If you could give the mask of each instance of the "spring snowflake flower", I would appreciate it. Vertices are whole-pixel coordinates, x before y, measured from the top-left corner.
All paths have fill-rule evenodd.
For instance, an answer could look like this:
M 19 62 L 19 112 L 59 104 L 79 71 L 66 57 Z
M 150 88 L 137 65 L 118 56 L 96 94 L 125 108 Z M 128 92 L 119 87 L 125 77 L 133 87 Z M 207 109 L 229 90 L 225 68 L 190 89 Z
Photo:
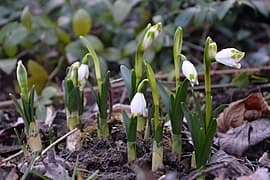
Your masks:
M 193 87 L 195 83 L 197 85 L 199 84 L 197 76 L 197 72 L 194 66 L 190 61 L 186 60 L 184 60 L 182 66 L 182 71 L 184 75 L 190 82 Z
M 137 92 L 133 98 L 130 105 L 131 110 L 131 114 L 136 116 L 137 115 L 143 115 L 146 108 L 146 101 L 144 96 L 143 93 Z
M 216 53 L 215 57 L 216 61 L 225 65 L 228 66 L 236 68 L 241 68 L 240 60 L 244 57 L 245 53 L 238 50 L 234 48 L 225 48 L 227 49 L 222 49 L 222 50 Z
M 142 44 L 143 50 L 147 49 L 158 36 L 160 34 L 161 30 L 161 25 L 162 27 L 161 23 L 158 23 L 158 24 L 151 26 L 146 33 L 143 40 Z

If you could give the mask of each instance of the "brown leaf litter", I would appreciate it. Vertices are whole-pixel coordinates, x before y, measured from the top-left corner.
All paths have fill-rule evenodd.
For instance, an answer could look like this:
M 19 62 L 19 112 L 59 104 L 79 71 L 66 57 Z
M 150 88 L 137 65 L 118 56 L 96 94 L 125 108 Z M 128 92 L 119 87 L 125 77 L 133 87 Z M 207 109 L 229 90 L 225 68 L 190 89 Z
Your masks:
M 270 109 L 263 97 L 260 93 L 253 93 L 246 98 L 233 102 L 221 113 L 217 119 L 218 132 L 218 136 L 217 140 L 219 145 L 221 149 L 228 153 L 237 155 L 241 156 L 248 148 L 270 137 Z

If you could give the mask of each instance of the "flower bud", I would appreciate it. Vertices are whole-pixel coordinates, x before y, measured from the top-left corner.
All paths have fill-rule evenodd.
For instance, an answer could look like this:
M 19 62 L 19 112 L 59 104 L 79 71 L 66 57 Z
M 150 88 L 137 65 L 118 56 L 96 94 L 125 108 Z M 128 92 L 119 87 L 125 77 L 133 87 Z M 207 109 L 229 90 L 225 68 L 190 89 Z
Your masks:
M 209 50 L 208 55 L 211 60 L 213 60 L 215 59 L 215 56 L 217 52 L 217 44 L 215 42 L 211 42 L 209 45 L 209 47 L 208 52 Z
M 17 69 L 16 74 L 17 72 L 17 78 L 18 82 L 23 98 L 26 99 L 28 98 L 28 81 L 27 72 L 23 64 L 22 65 L 22 61 L 20 60 L 17 65 Z
M 131 114 L 136 116 L 137 115 L 143 115 L 146 108 L 146 101 L 144 96 L 143 93 L 137 92 L 133 98 L 130 105 L 131 110 Z
M 87 78 L 88 80 L 89 74 L 89 70 L 88 65 L 84 64 L 81 64 L 78 70 L 78 81 L 79 81 L 82 88 L 85 86 L 86 82 Z
M 241 68 L 240 60 L 244 57 L 245 53 L 238 50 L 234 48 L 225 48 L 227 49 L 223 49 L 216 54 L 215 57 L 216 61 L 225 65 L 228 66 L 236 68 Z
M 198 84 L 197 72 L 194 66 L 190 61 L 186 60 L 184 60 L 182 66 L 182 71 L 184 75 L 190 82 L 193 88 L 194 84 L 198 85 L 199 83 Z
M 157 37 L 160 34 L 162 25 L 163 24 L 159 23 L 155 25 L 154 25 L 149 28 L 145 34 L 142 44 L 142 50 L 144 50 L 148 48 Z

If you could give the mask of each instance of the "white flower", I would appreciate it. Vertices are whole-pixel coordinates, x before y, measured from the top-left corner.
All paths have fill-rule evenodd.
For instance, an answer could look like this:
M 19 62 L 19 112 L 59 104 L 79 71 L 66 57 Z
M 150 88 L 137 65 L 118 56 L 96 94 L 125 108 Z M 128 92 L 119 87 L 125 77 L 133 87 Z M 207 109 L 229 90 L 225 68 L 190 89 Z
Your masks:
M 227 49 L 223 49 L 216 54 L 215 57 L 216 61 L 225 65 L 228 66 L 236 68 L 241 68 L 240 60 L 244 57 L 245 53 L 238 50 L 234 48 L 225 48 Z
M 159 23 L 155 25 L 150 27 L 147 31 L 144 37 L 142 45 L 143 49 L 144 50 L 148 48 L 157 37 L 161 31 L 161 25 L 162 27 L 161 23 Z
M 78 81 L 82 81 L 83 80 L 88 79 L 89 75 L 89 70 L 88 65 L 84 64 L 81 64 L 78 70 Z
M 194 66 L 190 61 L 186 60 L 184 60 L 182 66 L 182 71 L 185 76 L 190 82 L 193 87 L 195 83 L 197 86 L 199 83 L 198 84 L 197 72 Z
M 139 115 L 143 115 L 146 108 L 146 101 L 144 96 L 143 93 L 137 92 L 133 98 L 130 105 L 131 110 L 131 114 L 136 115 L 141 114 Z

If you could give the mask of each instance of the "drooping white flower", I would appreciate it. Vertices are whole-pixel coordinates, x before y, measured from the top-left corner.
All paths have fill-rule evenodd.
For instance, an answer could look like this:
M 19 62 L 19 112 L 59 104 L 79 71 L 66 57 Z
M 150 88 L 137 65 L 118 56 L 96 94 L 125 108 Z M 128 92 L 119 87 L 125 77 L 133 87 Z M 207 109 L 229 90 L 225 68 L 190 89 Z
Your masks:
M 194 66 L 190 61 L 186 60 L 184 60 L 182 66 L 182 71 L 184 75 L 190 82 L 193 87 L 195 83 L 197 85 L 199 84 L 197 76 L 197 72 Z
M 158 23 L 158 24 L 151 26 L 147 31 L 144 37 L 142 44 L 143 50 L 147 49 L 158 36 L 160 34 L 161 30 L 161 25 L 162 27 L 161 23 Z
M 85 79 L 88 79 L 89 75 L 89 70 L 88 65 L 84 64 L 81 64 L 78 70 L 78 80 L 81 81 Z
M 134 116 L 141 114 L 139 115 L 143 115 L 146 108 L 146 101 L 144 96 L 143 93 L 139 92 L 137 92 L 133 98 L 130 104 L 131 112 L 132 115 L 136 115 Z
M 79 68 L 78 71 L 78 80 L 80 83 L 80 87 L 83 88 L 86 84 L 86 80 L 88 79 L 89 75 L 89 70 L 88 65 L 82 63 Z
M 245 53 L 238 50 L 234 48 L 225 48 L 218 52 L 217 53 L 215 56 L 216 61 L 225 65 L 228 66 L 236 68 L 241 68 L 240 60 L 244 57 Z

